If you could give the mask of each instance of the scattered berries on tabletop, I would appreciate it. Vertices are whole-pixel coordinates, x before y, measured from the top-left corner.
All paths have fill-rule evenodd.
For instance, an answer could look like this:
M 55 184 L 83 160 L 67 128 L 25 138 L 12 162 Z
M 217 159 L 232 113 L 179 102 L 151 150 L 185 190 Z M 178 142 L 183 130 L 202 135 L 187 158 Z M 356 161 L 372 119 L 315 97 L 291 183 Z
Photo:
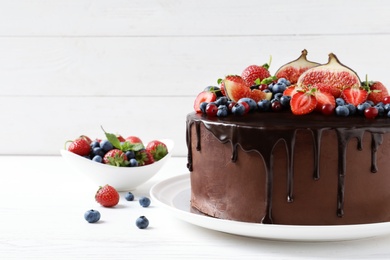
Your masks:
M 84 213 L 84 217 L 87 222 L 91 223 L 95 223 L 100 220 L 101 215 L 99 211 L 91 209 L 92 210 L 89 210 Z
M 140 197 L 139 200 L 139 204 L 143 207 L 149 207 L 149 206 L 151 202 L 149 198 L 147 197 Z
M 140 216 L 140 217 L 136 219 L 136 226 L 140 229 L 144 229 L 148 227 L 149 225 L 149 220 L 144 216 Z
M 134 200 L 134 196 L 131 192 L 127 192 L 125 195 L 125 199 L 128 201 L 133 201 Z
M 95 195 L 95 200 L 100 204 L 105 207 L 112 207 L 118 204 L 119 200 L 120 199 L 119 194 L 115 188 L 107 184 L 107 185 L 100 187 L 99 188 Z

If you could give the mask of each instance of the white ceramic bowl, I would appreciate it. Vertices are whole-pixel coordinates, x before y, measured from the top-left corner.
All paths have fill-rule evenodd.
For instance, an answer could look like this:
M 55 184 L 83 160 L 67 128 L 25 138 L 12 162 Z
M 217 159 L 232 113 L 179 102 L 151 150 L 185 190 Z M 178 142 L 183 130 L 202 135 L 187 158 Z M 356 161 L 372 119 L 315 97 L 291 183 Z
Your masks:
M 60 150 L 62 157 L 71 165 L 85 175 L 98 186 L 102 186 L 108 184 L 114 187 L 119 191 L 128 191 L 136 189 L 140 185 L 144 183 L 154 176 L 171 157 L 174 144 L 173 140 L 167 139 L 162 139 L 161 141 L 165 143 L 168 149 L 168 154 L 158 161 L 146 166 L 130 167 L 118 167 L 95 162 L 66 150 Z

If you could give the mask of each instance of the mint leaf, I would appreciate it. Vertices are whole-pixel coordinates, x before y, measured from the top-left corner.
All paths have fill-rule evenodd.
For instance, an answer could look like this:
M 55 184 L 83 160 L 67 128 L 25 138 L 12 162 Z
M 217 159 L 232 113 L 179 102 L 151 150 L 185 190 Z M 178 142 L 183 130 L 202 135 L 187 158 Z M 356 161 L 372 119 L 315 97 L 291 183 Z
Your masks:
M 145 148 L 143 144 L 141 143 L 136 143 L 134 144 L 126 141 L 121 144 L 121 148 L 120 148 L 123 152 L 130 151 L 137 151 L 141 150 Z

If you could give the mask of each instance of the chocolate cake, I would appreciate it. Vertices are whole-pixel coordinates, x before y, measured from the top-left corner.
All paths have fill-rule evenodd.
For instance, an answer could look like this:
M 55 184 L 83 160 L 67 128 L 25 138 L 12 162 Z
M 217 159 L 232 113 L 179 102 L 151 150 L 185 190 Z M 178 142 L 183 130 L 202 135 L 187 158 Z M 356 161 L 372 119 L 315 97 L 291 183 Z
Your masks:
M 187 117 L 188 166 L 191 182 L 191 206 L 203 213 L 216 218 L 256 223 L 296 225 L 337 225 L 373 223 L 390 221 L 390 118 L 384 117 L 369 120 L 363 116 L 352 116 L 345 118 L 334 115 L 326 116 L 315 112 L 300 116 L 293 115 L 289 110 L 274 112 L 254 112 L 239 116 L 231 115 L 223 117 L 209 116 L 204 113 L 190 113 Z

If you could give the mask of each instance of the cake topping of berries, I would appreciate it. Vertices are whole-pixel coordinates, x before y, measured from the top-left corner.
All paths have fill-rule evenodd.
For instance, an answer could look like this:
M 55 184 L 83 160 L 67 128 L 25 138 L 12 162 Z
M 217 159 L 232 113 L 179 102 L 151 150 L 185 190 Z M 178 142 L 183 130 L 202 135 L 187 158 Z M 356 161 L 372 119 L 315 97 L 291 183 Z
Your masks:
M 321 64 L 307 60 L 307 51 L 303 50 L 299 58 L 280 67 L 275 74 L 275 76 L 271 76 L 268 65 L 264 66 L 251 65 L 244 69 L 241 75 L 230 74 L 223 79 L 218 80 L 219 87 L 215 87 L 218 92 L 213 91 L 213 87 L 206 87 L 197 97 L 194 104 L 195 111 L 211 117 L 244 116 L 249 113 L 272 111 L 276 112 L 289 110 L 295 115 L 304 115 L 310 113 L 320 113 L 326 116 L 364 116 L 368 118 L 373 118 L 386 116 L 390 118 L 390 96 L 385 86 L 379 81 L 368 81 L 361 83 L 359 78 L 355 71 L 341 63 L 335 54 L 330 52 L 327 64 Z

